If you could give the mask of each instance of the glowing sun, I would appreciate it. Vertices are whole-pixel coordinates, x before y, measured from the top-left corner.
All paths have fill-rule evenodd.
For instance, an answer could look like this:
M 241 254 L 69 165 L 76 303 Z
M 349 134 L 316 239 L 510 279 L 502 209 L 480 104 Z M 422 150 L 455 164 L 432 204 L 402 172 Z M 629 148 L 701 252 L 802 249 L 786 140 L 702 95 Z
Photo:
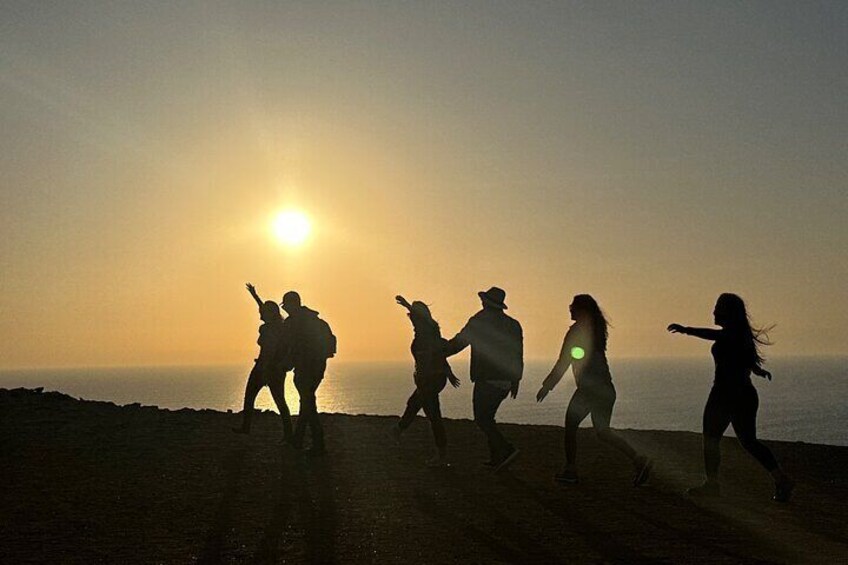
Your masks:
M 306 241 L 311 231 L 311 224 L 309 218 L 302 212 L 294 210 L 290 210 L 279 213 L 275 216 L 272 223 L 272 231 L 277 241 L 288 246 L 300 246 Z

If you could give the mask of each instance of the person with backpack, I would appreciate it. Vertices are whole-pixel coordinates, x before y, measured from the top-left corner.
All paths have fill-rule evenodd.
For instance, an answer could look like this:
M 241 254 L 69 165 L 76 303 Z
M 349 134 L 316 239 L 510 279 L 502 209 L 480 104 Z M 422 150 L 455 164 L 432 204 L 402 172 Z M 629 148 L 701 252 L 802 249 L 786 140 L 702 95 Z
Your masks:
M 519 450 L 510 444 L 498 429 L 495 421 L 496 411 L 509 394 L 516 399 L 523 370 L 523 335 L 520 323 L 506 314 L 505 291 L 495 286 L 486 291 L 478 293 L 482 304 L 482 310 L 472 316 L 460 332 L 448 342 L 446 352 L 448 356 L 458 353 L 467 347 L 471 346 L 470 377 L 474 383 L 473 398 L 474 421 L 487 437 L 490 457 L 484 464 L 498 472 L 511 464 L 519 454 Z
M 316 393 L 326 370 L 327 359 L 333 357 L 336 352 L 336 339 L 327 323 L 318 316 L 318 312 L 310 309 L 302 304 L 300 295 L 295 291 L 285 292 L 281 305 L 288 315 L 284 325 L 284 332 L 294 373 L 294 383 L 300 397 L 300 410 L 294 432 L 292 444 L 296 449 L 302 449 L 306 428 L 310 429 L 312 442 L 311 449 L 308 453 L 317 456 L 324 455 L 326 451 L 322 426 L 318 415 Z
M 274 301 L 262 301 L 251 283 L 246 283 L 246 288 L 259 306 L 260 318 L 263 323 L 259 329 L 259 337 L 257 342 L 260 347 L 260 352 L 249 375 L 245 391 L 241 427 L 233 428 L 233 432 L 246 434 L 250 432 L 255 400 L 262 387 L 268 386 L 282 419 L 284 439 L 285 443 L 290 443 L 293 437 L 291 417 L 284 393 L 286 374 L 288 370 L 287 352 L 288 348 L 285 342 L 284 323 L 279 307 Z
M 770 344 L 766 330 L 752 325 L 744 301 L 737 294 L 723 293 L 718 298 L 713 311 L 714 322 L 719 329 L 690 327 L 675 323 L 666 327 L 669 332 L 692 336 L 712 342 L 711 351 L 715 366 L 714 380 L 703 414 L 703 446 L 706 481 L 701 485 L 690 488 L 687 492 L 696 497 L 716 497 L 721 494 L 718 477 L 721 456 L 720 441 L 728 426 L 732 425 L 737 438 L 744 449 L 749 452 L 774 479 L 774 502 L 789 502 L 795 483 L 782 469 L 770 449 L 757 439 L 756 419 L 759 403 L 758 393 L 751 380 L 751 373 L 771 381 L 772 374 L 763 368 L 764 358 L 759 348 Z
M 455 389 L 460 383 L 453 373 L 445 355 L 446 341 L 442 338 L 439 325 L 432 317 L 429 307 L 421 301 L 414 301 L 410 304 L 403 296 L 397 295 L 395 301 L 406 309 L 414 330 L 414 337 L 411 347 L 415 368 L 413 376 L 416 388 L 408 400 L 406 408 L 397 425 L 391 429 L 393 438 L 398 442 L 403 431 L 409 428 L 419 411 L 423 410 L 430 423 L 437 451 L 436 456 L 426 461 L 427 466 L 438 467 L 447 465 L 446 452 L 447 440 L 439 400 L 439 395 L 449 381 Z

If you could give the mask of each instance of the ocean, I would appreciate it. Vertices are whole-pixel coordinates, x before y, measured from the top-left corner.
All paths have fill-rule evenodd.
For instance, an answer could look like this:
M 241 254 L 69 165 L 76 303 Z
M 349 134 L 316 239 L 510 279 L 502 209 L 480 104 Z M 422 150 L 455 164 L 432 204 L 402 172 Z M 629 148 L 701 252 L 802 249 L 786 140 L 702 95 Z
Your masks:
M 120 404 L 138 403 L 172 409 L 186 408 L 240 411 L 245 383 L 251 364 L 239 366 L 0 370 L 0 388 L 41 387 L 84 399 L 110 401 Z M 768 365 L 775 378 L 771 382 L 753 376 L 759 395 L 758 431 L 760 438 L 848 446 L 848 357 L 773 358 Z M 700 431 L 702 410 L 711 386 L 713 367 L 709 356 L 697 359 L 610 359 L 610 363 L 618 396 L 613 415 L 613 427 L 620 428 Z M 413 388 L 411 359 L 406 363 L 347 363 L 330 360 L 327 374 L 318 394 L 320 411 L 354 414 L 400 415 Z M 570 371 L 542 404 L 536 403 L 535 394 L 553 362 L 529 362 L 526 367 L 518 399 L 505 401 L 498 414 L 499 421 L 516 423 L 562 425 L 566 406 L 575 386 Z M 471 418 L 471 390 L 466 356 L 452 360 L 453 369 L 462 382 L 460 389 L 446 388 L 441 397 L 443 414 L 449 418 Z M 289 376 L 286 383 L 286 395 L 293 413 L 297 413 L 297 394 Z M 257 409 L 274 409 L 270 394 L 264 389 L 257 400 Z

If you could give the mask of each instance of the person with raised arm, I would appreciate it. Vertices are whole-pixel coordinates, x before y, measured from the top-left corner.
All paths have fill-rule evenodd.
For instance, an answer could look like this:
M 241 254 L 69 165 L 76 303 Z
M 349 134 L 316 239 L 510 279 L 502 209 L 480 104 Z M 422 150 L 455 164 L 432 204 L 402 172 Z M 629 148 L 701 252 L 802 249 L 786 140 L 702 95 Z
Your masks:
M 439 325 L 433 318 L 429 308 L 424 302 L 418 301 L 408 302 L 403 296 L 399 295 L 395 297 L 397 303 L 406 309 L 414 330 L 414 336 L 411 347 L 415 367 L 413 377 L 416 389 L 408 399 L 405 411 L 396 425 L 391 429 L 393 438 L 398 442 L 403 431 L 410 427 L 418 412 L 423 409 L 424 413 L 429 420 L 436 447 L 436 455 L 426 461 L 427 466 L 447 466 L 446 450 L 447 439 L 440 406 L 439 395 L 449 381 L 454 388 L 459 386 L 460 382 L 453 373 L 445 355 L 447 341 L 442 338 Z
M 695 496 L 719 496 L 720 441 L 728 425 L 732 425 L 739 442 L 771 475 L 774 481 L 774 501 L 789 502 L 795 483 L 784 473 L 771 451 L 756 438 L 756 418 L 759 402 L 758 394 L 750 378 L 752 372 L 757 376 L 771 380 L 772 374 L 763 368 L 764 358 L 759 350 L 761 346 L 769 345 L 767 330 L 752 326 L 743 300 L 737 294 L 725 293 L 719 296 L 713 311 L 714 323 L 720 329 L 687 327 L 676 323 L 668 325 L 668 332 L 692 336 L 712 342 L 711 352 L 715 365 L 714 381 L 703 414 L 703 444 L 706 481 L 701 485 L 689 489 L 688 494 Z
M 284 439 L 285 443 L 290 443 L 293 437 L 291 417 L 285 398 L 285 378 L 288 370 L 287 349 L 284 333 L 284 322 L 278 305 L 273 301 L 262 301 L 252 283 L 246 283 L 246 288 L 259 307 L 260 318 L 263 323 L 259 326 L 259 337 L 257 341 L 260 348 L 260 352 L 249 375 L 245 390 L 242 418 L 242 425 L 232 431 L 246 434 L 250 432 L 255 400 L 262 387 L 268 386 L 282 419 Z
M 590 414 L 597 438 L 624 454 L 633 463 L 635 470 L 633 481 L 634 486 L 640 486 L 648 480 L 652 467 L 652 462 L 648 457 L 641 455 L 625 440 L 610 429 L 611 418 L 616 396 L 606 355 L 609 323 L 594 298 L 586 293 L 575 296 L 569 307 L 571 318 L 574 322 L 566 333 L 558 359 L 536 395 L 537 402 L 542 402 L 562 378 L 569 365 L 573 368 L 576 387 L 566 410 L 564 440 L 566 464 L 563 470 L 555 475 L 555 480 L 562 484 L 578 483 L 578 476 L 576 467 L 577 431 L 581 422 Z

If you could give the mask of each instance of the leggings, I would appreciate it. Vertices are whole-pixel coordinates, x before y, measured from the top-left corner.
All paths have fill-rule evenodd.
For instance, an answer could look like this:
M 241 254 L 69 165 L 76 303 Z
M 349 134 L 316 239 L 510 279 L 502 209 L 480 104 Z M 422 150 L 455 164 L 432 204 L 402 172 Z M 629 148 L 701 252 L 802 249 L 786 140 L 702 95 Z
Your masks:
M 405 411 L 400 420 L 397 426 L 402 430 L 407 429 L 413 422 L 416 415 L 422 408 L 429 421 L 436 446 L 440 451 L 445 449 L 447 442 L 445 429 L 440 408 L 439 395 L 440 390 L 417 388 L 408 399 Z
M 285 372 L 280 376 L 264 373 L 256 363 L 251 371 L 246 385 L 243 410 L 243 428 L 248 431 L 250 430 L 254 409 L 255 399 L 263 386 L 268 386 L 282 419 L 284 435 L 286 439 L 292 438 L 292 426 L 290 412 L 284 395 Z
M 757 392 L 753 385 L 738 387 L 713 387 L 705 407 L 703 417 L 704 451 L 705 470 L 708 479 L 717 479 L 720 462 L 720 439 L 731 423 L 741 445 L 768 471 L 774 471 L 778 466 L 776 460 L 770 450 L 756 438 L 756 416 L 759 402 Z
M 637 456 L 636 451 L 622 438 L 611 431 L 610 426 L 612 411 L 616 398 L 615 388 L 610 384 L 578 387 L 570 400 L 565 417 L 565 435 L 564 444 L 567 464 L 572 465 L 576 462 L 576 441 L 577 431 L 581 422 L 590 414 L 598 438 L 626 455 L 629 459 L 634 460 Z

